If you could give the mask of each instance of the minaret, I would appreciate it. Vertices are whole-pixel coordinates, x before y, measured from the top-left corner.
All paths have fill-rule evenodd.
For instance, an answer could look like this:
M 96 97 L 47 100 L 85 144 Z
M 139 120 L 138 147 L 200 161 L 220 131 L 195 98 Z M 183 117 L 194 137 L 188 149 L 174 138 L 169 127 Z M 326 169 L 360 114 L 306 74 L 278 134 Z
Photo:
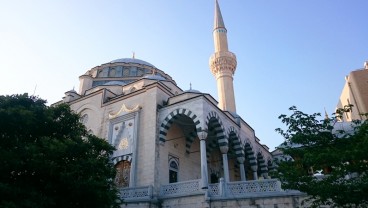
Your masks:
M 219 108 L 225 111 L 236 112 L 234 92 L 233 85 L 233 76 L 236 69 L 237 62 L 235 54 L 234 54 L 228 50 L 227 33 L 223 20 L 219 6 L 217 0 L 215 0 L 214 28 L 213 32 L 215 51 L 213 55 L 210 58 L 209 62 L 210 68 L 217 81 L 218 96 L 219 104 Z

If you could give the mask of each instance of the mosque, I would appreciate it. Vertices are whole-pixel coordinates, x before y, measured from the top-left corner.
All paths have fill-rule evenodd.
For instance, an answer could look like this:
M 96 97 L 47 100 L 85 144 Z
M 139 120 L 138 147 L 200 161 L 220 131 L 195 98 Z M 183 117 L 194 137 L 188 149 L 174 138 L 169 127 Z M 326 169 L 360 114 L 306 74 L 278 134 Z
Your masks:
M 218 101 L 209 94 L 192 89 L 184 91 L 176 83 L 172 77 L 152 64 L 136 58 L 121 58 L 96 66 L 79 77 L 80 81 L 79 93 L 73 90 L 66 92 L 61 102 L 69 104 L 72 110 L 81 115 L 81 121 L 90 133 L 105 139 L 116 148 L 112 160 L 117 170 L 115 181 L 120 188 L 124 207 L 208 207 L 217 203 L 228 203 L 224 206 L 236 206 L 240 204 L 258 207 L 293 207 L 298 203 L 295 197 L 299 197 L 300 193 L 283 191 L 278 180 L 270 178 L 268 173 L 273 169 L 272 157 L 267 146 L 262 144 L 255 134 L 254 129 L 236 113 L 233 79 L 236 70 L 237 62 L 236 55 L 228 50 L 227 32 L 217 0 L 215 6 L 213 38 L 215 50 L 209 61 L 210 69 L 217 83 Z

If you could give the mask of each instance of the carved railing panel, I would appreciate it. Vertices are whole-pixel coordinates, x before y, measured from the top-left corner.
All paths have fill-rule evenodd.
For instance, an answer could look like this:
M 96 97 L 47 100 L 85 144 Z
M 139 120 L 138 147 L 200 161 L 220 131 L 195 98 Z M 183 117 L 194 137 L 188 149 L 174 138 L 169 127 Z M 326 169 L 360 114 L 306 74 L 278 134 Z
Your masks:
M 220 187 L 219 183 L 215 183 L 217 184 L 209 184 L 208 187 L 208 195 L 211 196 L 221 196 L 220 193 Z
M 121 188 L 120 191 L 120 195 L 123 200 L 138 200 L 147 199 L 151 199 L 152 195 L 152 187 L 150 186 L 147 186 L 143 187 L 125 188 Z
M 251 181 L 233 182 L 227 183 L 226 190 L 230 195 L 236 195 L 234 196 L 241 195 L 245 195 L 248 193 L 262 193 L 277 192 L 281 192 L 282 190 L 279 181 L 271 179 L 267 180 L 261 180 Z
M 256 194 L 280 193 L 284 192 L 282 191 L 280 181 L 273 179 L 268 179 L 266 180 L 243 181 L 239 181 L 226 183 L 220 180 L 220 183 L 216 184 L 209 184 L 207 194 L 211 197 L 244 197 Z
M 173 183 L 165 185 L 162 185 L 160 191 L 160 195 L 165 197 L 166 196 L 186 195 L 195 194 L 200 192 L 200 180 L 194 180 L 190 181 L 187 181 L 183 182 Z

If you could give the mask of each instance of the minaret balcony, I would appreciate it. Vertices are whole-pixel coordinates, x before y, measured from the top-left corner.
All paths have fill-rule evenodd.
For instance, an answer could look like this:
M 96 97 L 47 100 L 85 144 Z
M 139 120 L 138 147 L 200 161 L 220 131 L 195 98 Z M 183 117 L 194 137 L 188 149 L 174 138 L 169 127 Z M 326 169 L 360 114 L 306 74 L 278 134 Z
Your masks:
M 219 51 L 221 52 L 216 52 L 210 57 L 209 62 L 210 67 L 212 72 L 215 76 L 220 72 L 230 71 L 233 75 L 235 71 L 237 64 L 236 56 L 234 53 L 227 51 Z

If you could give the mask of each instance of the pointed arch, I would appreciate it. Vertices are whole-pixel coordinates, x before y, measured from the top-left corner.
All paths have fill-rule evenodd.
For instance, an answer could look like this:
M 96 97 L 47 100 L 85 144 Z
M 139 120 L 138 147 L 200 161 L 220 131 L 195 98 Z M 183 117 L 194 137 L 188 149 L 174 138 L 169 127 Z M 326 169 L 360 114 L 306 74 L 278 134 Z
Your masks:
M 260 152 L 258 152 L 257 155 L 258 168 L 258 172 L 263 176 L 268 173 L 268 170 L 266 162 L 262 153 Z
M 272 171 L 276 168 L 275 167 L 271 158 L 269 158 L 267 164 L 268 171 Z
M 249 162 L 250 167 L 256 167 L 257 165 L 257 163 L 254 152 L 253 151 L 252 147 L 249 142 L 245 143 L 244 148 L 245 154 Z
M 123 161 L 123 160 L 131 162 L 132 160 L 132 156 L 130 155 L 121 155 L 123 156 L 119 156 L 112 159 L 114 165 L 115 165 L 121 161 Z
M 189 132 L 185 133 L 186 141 L 186 152 L 189 153 L 189 150 L 194 140 L 197 136 L 197 132 L 199 132 L 203 129 L 200 126 L 200 121 L 198 117 L 190 110 L 184 108 L 180 108 L 174 110 L 167 115 L 163 121 L 160 126 L 159 135 L 159 142 L 163 144 L 164 143 L 166 142 L 166 136 L 168 131 L 173 123 L 177 121 L 183 116 L 187 117 L 193 121 L 195 128 Z
M 229 143 L 231 144 L 233 149 L 235 152 L 235 154 L 236 158 L 240 157 L 244 158 L 245 156 L 244 151 L 242 145 L 240 141 L 240 138 L 238 133 L 236 129 L 232 126 L 228 129 L 227 134 L 229 139 Z
M 216 138 L 214 139 L 216 140 L 208 141 L 209 144 L 213 143 L 212 144 L 217 142 L 219 147 L 219 148 L 224 147 L 228 147 L 228 140 L 225 135 L 225 131 L 221 120 L 217 113 L 213 111 L 212 111 L 207 115 L 206 120 L 206 122 L 205 123 L 208 129 L 209 134 L 213 133 Z M 216 145 L 208 145 L 208 147 L 207 149 L 209 154 Z

